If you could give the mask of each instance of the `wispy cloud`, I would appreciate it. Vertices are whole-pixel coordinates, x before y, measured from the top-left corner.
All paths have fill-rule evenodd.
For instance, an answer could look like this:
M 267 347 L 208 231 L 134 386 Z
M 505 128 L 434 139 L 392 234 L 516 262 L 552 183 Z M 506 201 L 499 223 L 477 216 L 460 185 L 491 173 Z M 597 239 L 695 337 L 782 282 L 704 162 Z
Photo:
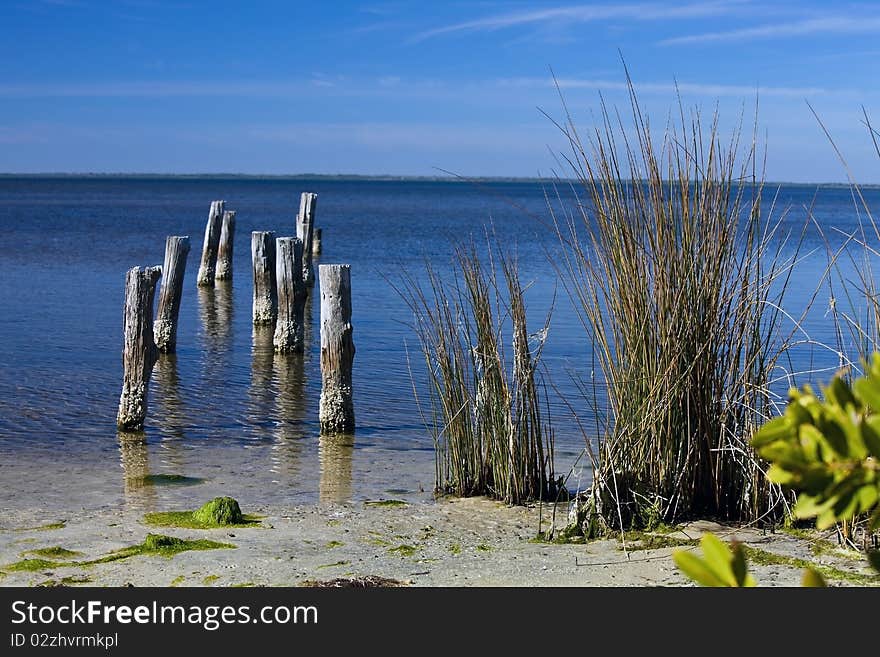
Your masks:
M 871 17 L 827 16 L 790 22 L 777 23 L 724 31 L 719 31 L 676 37 L 660 41 L 660 45 L 680 45 L 700 43 L 746 41 L 750 40 L 806 36 L 831 35 L 874 34 L 880 29 L 880 17 Z
M 239 96 L 282 97 L 303 94 L 303 81 L 141 81 L 139 82 L 79 82 L 0 84 L 0 98 L 103 97 L 188 97 Z M 332 81 L 315 78 L 308 82 L 315 85 L 332 86 Z
M 653 3 L 644 3 L 564 6 L 495 14 L 481 18 L 437 27 L 415 34 L 410 41 L 417 42 L 447 34 L 476 31 L 492 31 L 519 26 L 562 22 L 571 23 L 576 22 L 581 23 L 624 18 L 641 21 L 666 20 L 715 16 L 731 12 L 749 1 L 747 0 L 710 0 L 669 6 Z
M 78 98 L 301 98 L 309 92 L 342 96 L 441 97 L 450 94 L 457 98 L 463 89 L 484 92 L 490 88 L 501 90 L 516 88 L 550 89 L 557 84 L 563 89 L 577 90 L 627 91 L 627 82 L 600 78 L 564 78 L 534 77 L 449 81 L 429 79 L 406 79 L 393 75 L 358 80 L 341 76 L 331 78 L 314 72 L 309 79 L 280 81 L 151 81 L 129 82 L 73 82 L 0 84 L 0 99 Z M 671 94 L 677 89 L 684 94 L 718 97 L 752 96 L 757 92 L 763 96 L 792 97 L 802 98 L 830 93 L 827 88 L 811 87 L 748 85 L 669 81 L 665 82 L 638 82 L 633 85 L 638 92 Z M 834 94 L 843 93 L 847 90 L 835 89 Z
M 632 85 L 638 93 L 673 93 L 677 90 L 683 94 L 716 97 L 738 97 L 759 95 L 764 96 L 801 98 L 827 94 L 829 90 L 819 87 L 802 87 L 718 84 L 714 83 L 674 82 L 665 83 L 655 82 L 637 82 Z M 498 86 L 521 87 L 552 87 L 558 84 L 561 89 L 584 89 L 602 91 L 626 91 L 628 87 L 626 82 L 597 79 L 562 78 L 556 80 L 541 78 L 516 78 L 497 80 Z

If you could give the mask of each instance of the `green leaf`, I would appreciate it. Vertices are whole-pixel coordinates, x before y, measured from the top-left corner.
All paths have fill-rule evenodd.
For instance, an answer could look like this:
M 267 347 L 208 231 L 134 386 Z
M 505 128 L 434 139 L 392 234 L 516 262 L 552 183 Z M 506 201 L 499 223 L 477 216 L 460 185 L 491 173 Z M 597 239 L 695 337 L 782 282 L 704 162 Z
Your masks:
M 816 570 L 812 567 L 807 567 L 803 572 L 801 584 L 802 587 L 826 587 L 827 585 L 823 576 Z
M 688 550 L 682 549 L 678 549 L 673 552 L 672 556 L 675 563 L 680 570 L 692 580 L 703 586 L 712 587 L 724 587 L 728 585 L 713 572 L 707 565 L 705 561 Z
M 702 538 L 700 543 L 707 566 L 721 579 L 725 582 L 727 586 L 737 586 L 737 581 L 732 567 L 733 555 L 729 547 L 719 539 L 713 533 L 705 533 Z
M 859 398 L 863 400 L 866 405 L 872 410 L 880 413 L 880 390 L 875 379 L 863 378 L 859 378 L 853 383 L 853 387 Z
M 829 508 L 818 515 L 816 522 L 817 529 L 822 530 L 828 529 L 836 524 L 838 518 L 833 508 Z
M 866 418 L 861 424 L 862 438 L 868 453 L 875 458 L 880 459 L 880 415 L 874 415 Z
M 848 405 L 856 406 L 856 401 L 848 385 L 839 377 L 835 377 L 831 382 L 824 392 L 826 400 L 845 409 Z
M 873 508 L 877 503 L 880 496 L 880 492 L 873 483 L 872 484 L 864 485 L 858 490 L 857 495 L 859 507 L 858 508 L 859 512 L 866 512 Z
M 773 419 L 764 424 L 754 435 L 751 442 L 752 446 L 756 450 L 779 440 L 784 440 L 790 438 L 793 434 L 793 426 L 789 417 L 784 415 Z
M 774 463 L 769 468 L 766 475 L 769 480 L 773 483 L 784 485 L 790 484 L 795 478 L 793 474 Z
M 839 423 L 824 417 L 822 421 L 817 423 L 817 432 L 823 443 L 827 445 L 837 455 L 849 456 L 848 441 L 844 431 Z M 812 429 L 812 427 L 802 427 L 802 431 L 808 428 Z M 828 461 L 827 456 L 824 460 Z
M 731 563 L 731 567 L 737 586 L 742 587 L 754 587 L 756 584 L 755 580 L 748 573 L 748 565 L 745 557 L 745 553 L 741 544 L 735 541 L 732 547 L 733 558 Z

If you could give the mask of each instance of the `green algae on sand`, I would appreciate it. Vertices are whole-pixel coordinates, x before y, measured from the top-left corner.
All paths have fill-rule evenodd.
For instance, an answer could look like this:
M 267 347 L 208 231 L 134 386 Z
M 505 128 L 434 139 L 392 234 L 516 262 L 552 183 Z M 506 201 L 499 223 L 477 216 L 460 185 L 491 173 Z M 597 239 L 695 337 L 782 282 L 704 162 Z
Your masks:
M 60 546 L 54 546 L 50 547 L 42 548 L 27 551 L 23 554 L 28 555 L 33 555 L 36 557 L 48 559 L 73 559 L 71 558 L 82 556 L 82 553 L 64 548 Z
M 57 521 L 38 526 L 27 527 L 15 529 L 14 531 L 22 532 L 31 531 L 50 531 L 55 530 L 62 529 L 66 527 L 66 521 Z
M 157 555 L 169 558 L 182 552 L 196 550 L 231 549 L 236 547 L 229 543 L 221 543 L 204 539 L 190 540 L 152 533 L 147 535 L 144 541 L 140 544 L 126 547 L 96 559 L 84 561 L 55 561 L 39 558 L 27 558 L 11 564 L 4 565 L 3 569 L 10 572 L 35 572 L 70 567 L 87 567 L 99 564 L 112 562 L 140 555 Z
M 237 501 L 230 497 L 219 497 L 213 499 L 195 511 L 170 511 L 149 513 L 144 516 L 144 522 L 149 525 L 163 527 L 173 527 L 195 529 L 209 529 L 260 526 L 261 517 L 249 514 L 243 514 Z
M 143 543 L 118 550 L 98 559 L 89 562 L 85 562 L 81 565 L 90 565 L 110 562 L 128 558 L 139 555 L 157 555 L 169 558 L 182 552 L 218 549 L 231 549 L 236 547 L 229 543 L 222 543 L 204 539 L 189 540 L 158 534 L 149 533 Z
M 409 506 L 408 502 L 402 500 L 392 499 L 385 499 L 381 500 L 369 500 L 364 502 L 364 506 L 392 507 L 398 507 Z

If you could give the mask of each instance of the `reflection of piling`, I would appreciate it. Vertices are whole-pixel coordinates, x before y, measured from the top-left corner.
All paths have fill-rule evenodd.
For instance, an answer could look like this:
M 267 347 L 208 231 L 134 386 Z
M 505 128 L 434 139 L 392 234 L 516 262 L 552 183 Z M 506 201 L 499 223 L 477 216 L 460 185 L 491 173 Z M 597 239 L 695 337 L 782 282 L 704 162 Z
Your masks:
M 177 358 L 176 354 L 167 354 L 159 359 L 154 368 L 153 378 L 156 388 L 155 398 L 157 411 L 156 416 L 159 430 L 169 438 L 184 439 L 184 428 L 187 424 L 187 419 L 181 396 Z
M 274 371 L 273 366 L 274 357 L 273 336 L 273 327 L 264 325 L 253 325 L 252 346 L 251 379 L 249 391 L 249 420 L 254 424 L 264 426 L 268 425 L 273 415 L 276 393 L 273 384 Z
M 232 328 L 231 323 L 233 310 L 232 303 L 232 286 L 230 281 L 218 281 L 215 289 L 203 287 L 197 289 L 199 313 L 205 335 L 207 339 L 207 346 L 211 351 L 216 351 L 224 347 L 226 342 L 230 336 Z
M 321 503 L 346 503 L 351 499 L 352 491 L 352 462 L 354 443 L 351 436 L 336 435 L 334 436 L 320 436 L 319 443 L 320 477 L 319 490 L 319 499 Z
M 223 211 L 221 229 L 218 247 L 215 280 L 231 280 L 233 276 L 233 255 L 235 224 L 236 211 Z
M 206 226 L 200 265 L 197 278 L 198 285 L 210 287 L 214 285 L 217 258 L 222 226 L 222 218 L 225 208 L 225 201 L 214 201 L 211 205 Z
M 302 277 L 303 244 L 298 238 L 285 237 L 276 239 L 276 271 L 278 311 L 275 329 L 274 344 L 276 352 L 282 353 L 303 351 L 304 339 L 304 312 L 305 288 Z
M 190 250 L 189 236 L 169 236 L 166 240 L 165 258 L 162 270 L 162 281 L 157 314 L 153 329 L 156 345 L 161 352 L 172 353 L 176 350 L 176 339 L 178 318 L 187 257 Z
M 123 488 L 126 501 L 133 502 L 142 507 L 155 505 L 156 494 L 150 476 L 150 470 L 147 444 L 142 434 L 127 434 L 122 432 L 118 434 L 120 450 L 120 458 L 123 471 Z
M 203 329 L 206 335 L 213 338 L 217 336 L 219 330 L 217 317 L 216 298 L 213 290 L 204 288 L 198 288 L 198 297 L 199 313 Z
M 251 246 L 253 270 L 253 321 L 254 325 L 263 324 L 275 324 L 277 313 L 275 233 L 255 230 L 252 234 Z
M 350 265 L 320 265 L 319 269 L 321 300 L 321 356 L 322 390 L 320 400 L 320 425 L 322 434 L 352 433 L 355 428 L 352 389 L 352 369 L 355 350 L 352 335 Z
M 281 422 L 290 425 L 296 425 L 300 428 L 306 414 L 305 383 L 305 371 L 302 353 L 289 353 L 291 354 L 276 355 L 274 359 L 274 366 L 278 384 L 277 405 L 278 417 Z
M 315 278 L 312 261 L 313 239 L 313 232 L 317 197 L 315 193 L 304 192 L 301 196 L 301 202 L 296 224 L 297 237 L 301 240 L 303 247 L 302 278 L 308 290 L 314 286 Z
M 231 334 L 233 323 L 233 314 L 234 310 L 233 299 L 233 287 L 231 281 L 217 281 L 215 292 L 215 297 L 218 326 L 221 335 L 225 337 Z
M 284 483 L 295 484 L 300 480 L 300 458 L 303 442 L 303 423 L 307 410 L 306 399 L 304 394 L 305 384 L 305 373 L 302 353 L 275 354 L 274 361 L 274 370 L 277 381 L 276 409 L 277 425 L 275 433 L 276 439 L 273 448 L 273 470 L 282 475 Z
M 127 272 L 124 315 L 123 376 L 123 386 L 118 409 L 117 425 L 120 430 L 131 431 L 141 430 L 146 416 L 147 392 L 152 369 L 158 356 L 158 351 L 154 343 L 152 310 L 156 282 L 160 278 L 161 267 L 135 267 Z

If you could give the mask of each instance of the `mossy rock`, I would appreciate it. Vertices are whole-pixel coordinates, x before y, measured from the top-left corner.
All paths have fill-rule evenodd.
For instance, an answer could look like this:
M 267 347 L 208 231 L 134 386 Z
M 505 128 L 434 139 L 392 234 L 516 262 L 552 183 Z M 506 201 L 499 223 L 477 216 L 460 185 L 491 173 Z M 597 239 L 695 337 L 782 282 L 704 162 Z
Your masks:
M 208 525 L 231 525 L 242 524 L 244 520 L 239 504 L 234 498 L 228 497 L 217 497 L 208 502 L 200 508 L 193 512 L 193 518 L 198 522 Z

